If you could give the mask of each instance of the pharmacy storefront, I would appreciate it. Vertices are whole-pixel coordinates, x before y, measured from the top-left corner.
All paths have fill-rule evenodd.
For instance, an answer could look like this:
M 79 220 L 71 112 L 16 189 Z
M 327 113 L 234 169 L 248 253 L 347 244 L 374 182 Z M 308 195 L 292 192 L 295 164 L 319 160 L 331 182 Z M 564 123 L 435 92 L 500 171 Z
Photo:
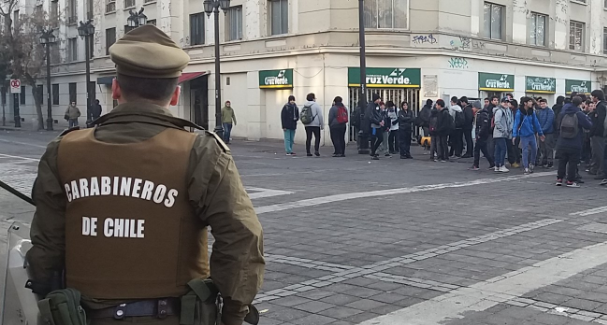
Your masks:
M 393 101 L 398 108 L 403 101 L 409 102 L 409 107 L 413 110 L 416 115 L 420 108 L 421 69 L 417 68 L 372 68 L 366 68 L 367 102 L 371 101 L 373 93 L 378 93 L 384 102 Z M 361 84 L 360 79 L 360 68 L 356 67 L 349 67 L 348 72 L 349 102 L 351 107 L 358 105 Z M 355 141 L 356 139 L 353 128 L 350 128 L 350 141 Z
M 579 94 L 583 94 L 590 95 L 590 94 L 592 90 L 592 82 L 589 80 L 574 80 L 566 79 L 565 82 L 565 87 L 566 95 L 570 95 L 574 92 L 578 93 Z
M 554 94 L 556 94 L 556 78 L 552 78 L 532 76 L 527 76 L 525 81 L 525 95 L 529 97 L 536 98 L 540 97 L 548 100 L 548 104 L 549 103 L 555 102 Z
M 479 86 L 479 97 L 482 98 L 497 96 L 500 98 L 504 97 L 506 93 L 510 93 L 514 92 L 515 80 L 514 75 L 508 74 L 501 74 L 478 72 Z

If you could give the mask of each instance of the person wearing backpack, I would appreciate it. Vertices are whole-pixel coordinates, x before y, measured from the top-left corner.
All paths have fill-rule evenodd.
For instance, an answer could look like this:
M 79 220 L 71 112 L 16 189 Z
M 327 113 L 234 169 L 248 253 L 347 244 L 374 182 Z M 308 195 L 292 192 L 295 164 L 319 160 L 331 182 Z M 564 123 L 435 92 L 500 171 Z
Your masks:
M 462 129 L 463 133 L 466 143 L 466 153 L 461 158 L 469 158 L 473 157 L 474 149 L 474 145 L 472 139 L 472 132 L 474 121 L 474 113 L 472 105 L 468 102 L 468 98 L 466 96 L 462 96 L 460 99 L 461 104 L 465 121 L 464 125 Z
M 539 134 L 541 141 L 545 141 L 545 136 L 538 119 L 534 111 L 534 100 L 529 97 L 523 97 L 521 109 L 517 111 L 513 127 L 513 136 L 512 143 L 515 144 L 518 137 L 520 137 L 520 141 L 523 151 L 522 160 L 524 171 L 526 175 L 531 173 L 536 160 L 537 150 L 536 134 Z
M 543 133 L 546 138 L 545 140 L 539 144 L 539 149 L 540 155 L 539 159 L 541 164 L 544 168 L 553 168 L 554 142 L 554 121 L 555 117 L 554 112 L 552 108 L 548 107 L 546 98 L 539 101 L 539 108 L 536 112 L 537 117 Z
M 344 106 L 342 97 L 338 96 L 334 98 L 334 104 L 329 111 L 328 116 L 328 121 L 330 132 L 331 139 L 335 150 L 333 157 L 345 157 L 345 134 L 348 121 L 348 112 L 346 107 Z
M 491 133 L 491 120 L 489 106 L 485 105 L 481 110 L 479 105 L 477 105 L 472 107 L 475 115 L 476 126 L 475 126 L 476 144 L 474 148 L 474 161 L 472 167 L 469 169 L 476 171 L 480 170 L 480 153 L 482 152 L 489 163 L 489 169 L 495 169 L 495 164 L 493 158 L 488 149 L 488 144 L 489 136 Z
M 575 96 L 570 103 L 564 106 L 558 120 L 559 137 L 557 141 L 557 151 L 560 158 L 558 169 L 556 186 L 563 186 L 563 179 L 566 173 L 567 181 L 565 186 L 575 188 L 579 187 L 577 180 L 577 166 L 580 160 L 583 143 L 583 129 L 591 129 L 593 125 L 589 118 L 581 111 L 580 107 L 583 99 L 579 96 Z
M 456 96 L 452 96 L 449 108 L 449 112 L 452 117 L 454 121 L 454 128 L 453 132 L 449 136 L 449 140 L 451 147 L 449 153 L 450 156 L 454 158 L 461 158 L 462 153 L 463 149 L 463 128 L 465 124 L 465 117 L 462 109 L 460 105 L 460 100 Z
M 401 103 L 401 108 L 398 114 L 397 124 L 399 137 L 400 151 L 400 159 L 413 159 L 410 153 L 411 142 L 412 138 L 412 124 L 414 120 L 412 111 L 409 108 L 407 102 Z
M 321 130 L 324 130 L 324 121 L 321 107 L 316 101 L 315 93 L 310 93 L 306 97 L 307 101 L 301 111 L 300 118 L 305 127 L 306 133 L 306 149 L 308 157 L 312 156 L 311 151 L 311 145 L 312 135 L 315 139 L 314 152 L 315 156 L 320 156 L 319 150 L 320 144 L 320 138 Z
M 501 101 L 501 105 L 496 108 L 494 115 L 494 123 L 495 125 L 493 135 L 495 150 L 495 172 L 501 172 L 506 173 L 510 171 L 505 166 L 505 158 L 507 150 L 507 146 L 506 141 L 510 141 L 512 134 L 513 119 L 511 110 L 509 108 L 509 100 L 505 96 Z
M 429 126 L 431 115 L 432 107 L 433 103 L 434 103 L 432 99 L 428 99 L 427 98 L 426 103 L 420 111 L 417 120 L 417 126 L 422 127 L 422 128 L 424 132 L 424 136 L 426 137 L 430 136 L 429 130 Z
M 281 122 L 284 134 L 284 140 L 286 155 L 291 156 L 296 154 L 292 151 L 293 147 L 294 139 L 297 127 L 297 123 L 299 119 L 299 110 L 295 102 L 295 98 L 293 95 L 289 95 L 288 101 L 283 107 L 281 114 Z
M 429 122 L 428 133 L 431 139 L 430 144 L 430 160 L 437 162 L 438 154 L 438 144 L 439 138 L 437 130 L 438 124 L 438 111 L 436 107 L 431 108 Z
M 592 151 L 592 161 L 589 174 L 593 175 L 597 175 L 595 179 L 602 179 L 607 177 L 603 177 L 605 173 L 605 162 L 604 157 L 606 141 L 605 140 L 605 129 L 604 124 L 607 114 L 607 109 L 604 92 L 601 90 L 595 90 L 591 92 L 592 100 L 595 104 L 595 109 L 591 116 L 592 127 L 590 131 Z

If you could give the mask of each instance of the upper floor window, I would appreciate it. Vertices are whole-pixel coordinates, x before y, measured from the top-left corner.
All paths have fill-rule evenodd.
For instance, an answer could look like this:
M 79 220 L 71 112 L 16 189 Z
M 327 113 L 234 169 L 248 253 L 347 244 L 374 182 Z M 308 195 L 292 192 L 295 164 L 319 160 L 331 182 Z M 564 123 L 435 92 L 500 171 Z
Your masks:
M 288 0 L 270 0 L 271 24 L 271 35 L 279 35 L 288 33 Z
M 574 21 L 570 21 L 569 50 L 582 51 L 584 50 L 584 36 L 585 24 L 581 22 Z
M 205 40 L 205 26 L 204 28 L 205 12 L 193 14 L 190 15 L 190 45 L 199 45 L 204 44 Z
M 105 12 L 108 13 L 117 11 L 116 10 L 116 0 L 106 0 L 106 8 Z
M 408 28 L 408 4 L 409 0 L 364 0 L 364 18 L 365 28 L 386 28 L 391 29 L 395 28 L 404 29 Z
M 603 53 L 606 54 L 607 54 L 607 28 L 604 28 L 603 35 Z
M 135 7 L 136 3 L 135 4 L 135 0 L 125 0 L 124 3 L 124 7 L 127 8 L 131 8 Z
M 530 45 L 545 46 L 546 44 L 546 31 L 548 24 L 548 16 L 536 13 L 532 13 L 530 18 L 528 18 L 529 36 L 528 42 Z
M 109 49 L 116 41 L 116 28 L 109 28 L 107 29 L 106 30 L 106 55 L 109 55 Z
M 503 33 L 502 33 L 504 22 L 503 20 L 504 18 L 505 7 L 503 6 L 487 2 L 484 2 L 484 36 L 488 38 L 495 39 L 503 40 Z
M 228 29 L 227 34 L 227 41 L 241 40 L 243 32 L 242 29 L 243 22 L 242 11 L 242 6 L 237 6 L 229 9 L 227 13 L 227 17 L 228 21 L 226 25 Z
M 78 60 L 78 42 L 77 44 L 78 39 L 76 38 L 69 38 L 68 41 L 68 62 L 73 62 Z

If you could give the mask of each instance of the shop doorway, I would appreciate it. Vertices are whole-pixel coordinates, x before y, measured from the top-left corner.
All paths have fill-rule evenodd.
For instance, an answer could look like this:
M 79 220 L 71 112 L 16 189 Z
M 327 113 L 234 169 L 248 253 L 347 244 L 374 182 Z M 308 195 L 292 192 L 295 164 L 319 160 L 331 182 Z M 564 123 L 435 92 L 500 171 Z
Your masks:
M 410 107 L 413 111 L 414 116 L 418 115 L 420 108 L 419 104 L 420 102 L 420 89 L 416 88 L 368 88 L 367 94 L 367 102 L 371 102 L 373 93 L 379 93 L 384 102 L 393 101 L 398 109 L 403 101 L 407 101 Z M 349 90 L 349 96 L 350 110 L 355 109 L 358 104 L 360 88 L 351 87 Z M 359 132 L 354 127 L 350 126 L 348 140 L 351 141 L 356 141 Z M 414 133 L 416 137 L 419 133 L 418 128 L 414 128 Z
M 209 130 L 209 117 L 208 94 L 208 74 L 199 78 L 194 79 L 190 81 L 190 120 L 196 124 L 201 126 L 207 130 Z

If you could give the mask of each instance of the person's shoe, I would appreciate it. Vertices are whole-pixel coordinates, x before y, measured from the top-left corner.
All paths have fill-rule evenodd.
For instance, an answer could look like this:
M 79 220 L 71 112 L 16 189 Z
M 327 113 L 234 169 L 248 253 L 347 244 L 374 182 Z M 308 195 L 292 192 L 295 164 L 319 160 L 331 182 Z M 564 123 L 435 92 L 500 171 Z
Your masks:
M 592 176 L 599 174 L 595 171 L 589 170 L 586 170 L 589 175 L 594 175 Z
M 408 158 L 406 159 L 415 159 L 409 154 L 405 156 Z
M 479 167 L 473 166 L 468 169 L 474 171 L 478 171 L 481 169 Z
M 378 156 L 374 156 L 373 155 L 372 160 L 379 160 L 379 157 Z
M 286 156 L 292 156 L 292 153 L 286 153 Z
M 495 172 L 499 172 L 500 171 L 500 167 L 496 166 L 495 165 L 494 170 Z
M 560 178 L 558 178 L 555 185 L 558 186 L 562 186 L 563 180 Z
M 310 157 L 314 156 L 310 153 L 307 153 L 308 158 L 309 157 Z
M 534 172 L 535 166 L 534 164 L 530 164 L 529 166 L 529 170 L 531 171 L 532 174 Z
M 333 154 L 332 157 L 337 157 L 340 155 L 336 154 Z
M 471 158 L 474 156 L 467 154 L 466 154 L 461 157 L 461 158 L 466 159 L 467 158 Z
M 320 153 L 319 152 L 315 152 L 315 156 L 319 157 L 320 155 Z
M 501 166 L 499 170 L 499 172 L 506 173 L 510 172 L 508 171 L 510 170 L 505 167 L 505 166 Z
M 401 159 L 408 159 L 407 156 L 405 156 L 401 155 L 400 158 Z
M 607 179 L 603 179 L 599 184 L 599 185 L 603 186 L 607 185 Z
M 445 163 L 449 161 L 447 160 L 443 160 L 445 159 L 439 161 L 442 163 Z
M 432 160 L 435 162 L 439 162 L 439 160 L 435 158 L 435 159 Z
M 549 162 L 547 166 L 547 168 L 552 168 L 553 167 L 553 163 L 551 162 Z
M 491 170 L 495 170 L 496 168 L 495 164 L 494 166 L 491 166 L 487 169 Z
M 580 186 L 577 182 L 573 182 L 567 181 L 567 185 L 565 186 L 572 188 L 580 188 Z
M 392 155 L 389 153 L 385 153 L 386 158 L 387 157 L 390 157 Z
M 520 168 L 520 164 L 515 162 L 516 163 L 511 164 L 511 167 L 514 168 Z
M 524 175 L 528 175 L 531 174 L 531 170 L 530 172 L 529 168 L 525 168 L 524 171 Z
M 295 152 L 291 152 L 291 155 L 294 156 L 297 154 Z

